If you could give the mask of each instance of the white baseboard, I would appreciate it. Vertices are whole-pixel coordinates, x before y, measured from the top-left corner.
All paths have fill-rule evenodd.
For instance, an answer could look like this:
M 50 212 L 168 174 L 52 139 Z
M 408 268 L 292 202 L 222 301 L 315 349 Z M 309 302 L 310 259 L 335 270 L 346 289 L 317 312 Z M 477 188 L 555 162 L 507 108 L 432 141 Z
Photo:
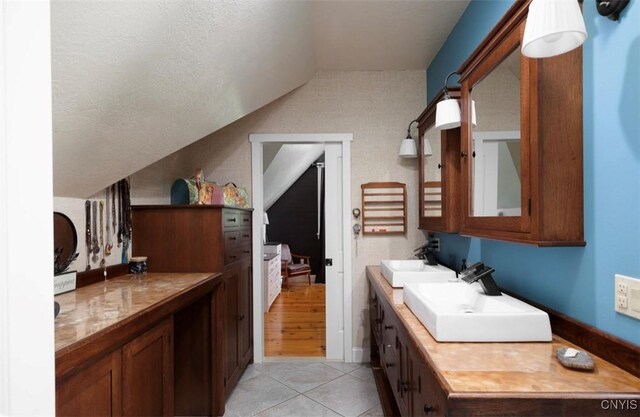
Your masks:
M 354 363 L 369 363 L 370 361 L 370 349 L 368 348 L 357 348 L 355 346 L 352 350 L 352 358 Z

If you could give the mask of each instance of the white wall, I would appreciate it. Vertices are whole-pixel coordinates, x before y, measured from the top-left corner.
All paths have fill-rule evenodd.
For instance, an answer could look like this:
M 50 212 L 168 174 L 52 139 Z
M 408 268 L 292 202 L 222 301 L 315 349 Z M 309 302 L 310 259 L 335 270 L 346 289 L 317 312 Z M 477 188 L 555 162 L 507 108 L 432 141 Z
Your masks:
M 401 141 L 405 137 L 407 124 L 419 115 L 425 107 L 424 92 L 426 88 L 425 71 L 378 71 L 373 72 L 320 72 L 304 86 L 175 154 L 132 176 L 132 199 L 144 197 L 149 203 L 155 199 L 158 203 L 166 201 L 168 184 L 163 179 L 191 176 L 196 167 L 202 167 L 206 178 L 222 183 L 233 181 L 239 186 L 251 188 L 251 158 L 248 137 L 250 133 L 353 133 L 352 154 L 352 207 L 361 207 L 361 183 L 377 181 L 399 181 L 407 184 L 408 198 L 408 232 L 406 236 L 385 236 L 359 237 L 357 253 L 353 242 L 353 347 L 368 347 L 367 283 L 364 266 L 377 264 L 383 259 L 410 257 L 413 249 L 425 240 L 424 234 L 417 229 L 418 160 L 403 160 L 397 156 Z
M 50 19 L 49 2 L 4 2 L 0 2 L 0 415 L 55 415 L 53 284 L 52 167 L 51 75 L 50 52 Z

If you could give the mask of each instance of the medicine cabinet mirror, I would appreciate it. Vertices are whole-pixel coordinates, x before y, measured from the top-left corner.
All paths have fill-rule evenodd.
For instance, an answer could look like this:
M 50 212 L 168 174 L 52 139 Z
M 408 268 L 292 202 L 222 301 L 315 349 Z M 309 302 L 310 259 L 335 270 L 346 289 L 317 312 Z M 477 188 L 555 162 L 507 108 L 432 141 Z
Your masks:
M 565 246 L 584 245 L 583 231 L 582 114 L 582 48 L 552 58 L 532 59 L 521 56 L 520 49 L 527 8 L 516 3 L 460 68 L 462 122 L 460 159 L 461 177 L 460 234 L 546 246 Z M 476 115 L 475 125 L 471 123 L 473 107 Z

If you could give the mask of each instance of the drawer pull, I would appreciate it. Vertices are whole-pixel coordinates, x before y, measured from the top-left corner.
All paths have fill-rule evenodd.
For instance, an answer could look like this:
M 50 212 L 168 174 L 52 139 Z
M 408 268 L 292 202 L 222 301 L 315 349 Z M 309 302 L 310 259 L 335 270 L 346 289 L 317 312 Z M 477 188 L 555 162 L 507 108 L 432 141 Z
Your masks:
M 230 218 L 227 218 L 227 221 L 232 222 L 236 223 L 234 222 L 236 222 L 236 218 L 234 217 Z
M 384 328 L 388 330 L 391 329 L 393 329 L 393 326 L 391 325 L 385 325 Z
M 430 414 L 434 412 L 435 412 L 435 408 L 426 404 L 425 404 L 423 409 L 426 414 Z
M 394 366 L 394 364 L 390 363 L 392 364 L 386 364 L 385 366 L 388 368 L 390 368 Z
M 230 237 L 229 240 L 234 241 L 238 238 L 235 237 Z
M 248 221 L 249 223 L 249 219 L 247 218 L 243 218 L 243 222 L 247 223 Z
M 405 382 L 403 383 L 402 384 L 402 388 L 405 394 L 406 393 L 409 391 L 409 384 Z
M 246 238 L 250 238 L 250 235 L 249 234 L 245 234 L 241 237 Z
M 236 259 L 236 256 L 234 255 L 230 255 L 229 258 L 232 259 Z
M 246 315 L 240 315 L 239 318 L 240 321 L 244 320 L 245 316 Z
M 248 254 L 251 252 L 248 250 L 244 250 L 243 253 Z

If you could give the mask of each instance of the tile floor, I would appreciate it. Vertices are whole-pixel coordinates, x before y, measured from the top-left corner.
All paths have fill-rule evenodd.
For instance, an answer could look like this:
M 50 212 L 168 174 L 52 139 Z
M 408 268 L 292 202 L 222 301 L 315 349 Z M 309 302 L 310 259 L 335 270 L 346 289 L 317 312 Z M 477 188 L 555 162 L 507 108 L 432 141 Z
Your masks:
M 248 367 L 226 404 L 225 417 L 248 417 L 252 416 L 267 417 L 330 417 L 351 416 L 382 417 L 383 415 L 371 368 L 368 364 L 359 364 L 328 362 L 270 362 L 259 364 L 253 364 Z

